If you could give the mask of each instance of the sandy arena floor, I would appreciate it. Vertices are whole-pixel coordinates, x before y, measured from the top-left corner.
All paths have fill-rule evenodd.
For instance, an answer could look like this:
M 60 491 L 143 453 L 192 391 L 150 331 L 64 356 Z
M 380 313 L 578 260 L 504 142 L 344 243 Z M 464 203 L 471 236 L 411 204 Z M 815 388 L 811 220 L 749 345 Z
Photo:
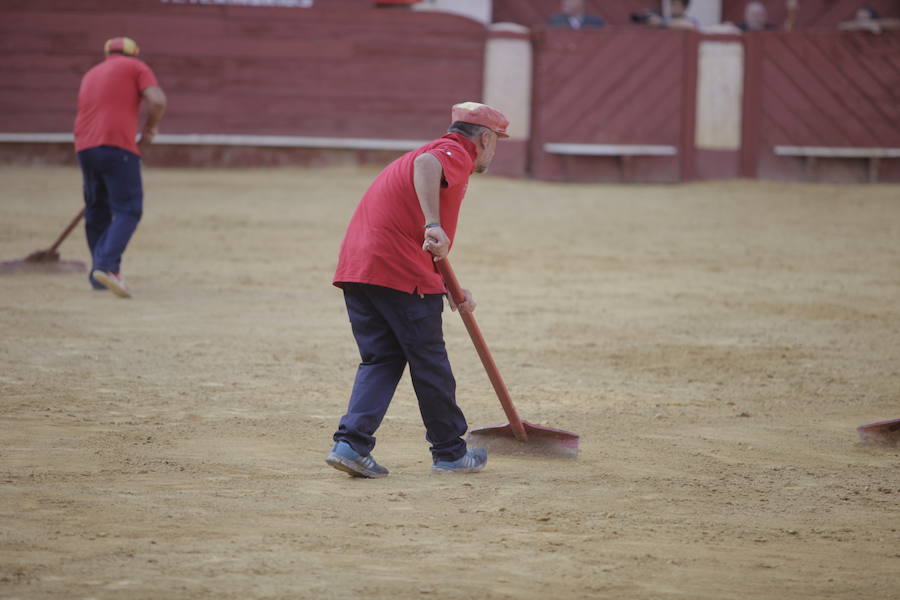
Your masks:
M 416 405 L 406 376 L 380 434 L 375 456 L 393 472 L 382 480 L 353 480 L 323 463 L 359 361 L 339 292 L 329 285 L 339 242 L 350 213 L 375 171 L 357 169 L 225 171 L 147 169 L 145 217 L 126 255 L 123 271 L 136 296 L 129 301 L 89 289 L 84 274 L 0 275 L 0 598 L 510 598 L 724 599 L 767 598 L 897 598 L 900 567 L 900 448 L 860 445 L 855 426 L 900 415 L 900 188 L 735 182 L 676 186 L 590 186 L 473 178 L 452 257 L 457 273 L 479 302 L 478 320 L 524 419 L 581 433 L 581 456 L 574 462 L 492 456 L 484 473 L 470 476 L 433 476 Z M 0 261 L 47 247 L 80 207 L 80 173 L 74 168 L 0 168 Z M 458 316 L 447 311 L 445 328 L 463 407 L 473 426 L 506 421 Z M 88 259 L 81 227 L 62 246 L 63 259 Z

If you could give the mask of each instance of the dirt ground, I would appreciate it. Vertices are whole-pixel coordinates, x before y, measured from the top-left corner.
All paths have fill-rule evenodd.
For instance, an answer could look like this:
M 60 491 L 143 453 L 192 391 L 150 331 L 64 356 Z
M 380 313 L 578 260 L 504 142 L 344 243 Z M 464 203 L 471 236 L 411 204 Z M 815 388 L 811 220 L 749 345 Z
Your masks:
M 581 434 L 577 461 L 491 456 L 485 472 L 467 476 L 433 474 L 418 410 L 406 375 L 381 431 L 375 457 L 393 472 L 381 480 L 355 480 L 324 465 L 331 434 L 343 411 L 358 359 L 340 294 L 330 283 L 339 241 L 357 199 L 376 172 L 370 169 L 145 170 L 146 213 L 122 266 L 134 299 L 89 290 L 84 274 L 0 275 L 0 598 L 691 598 L 900 598 L 900 448 L 860 445 L 856 425 L 900 416 L 900 188 L 735 182 L 670 186 L 563 185 L 475 176 L 463 209 L 453 264 L 480 304 L 476 315 L 523 418 Z M 0 167 L 0 260 L 14 259 L 48 246 L 80 207 L 80 174 L 75 168 Z M 473 426 L 506 421 L 457 315 L 445 311 L 445 328 L 462 406 Z M 81 227 L 62 246 L 63 259 L 88 260 Z

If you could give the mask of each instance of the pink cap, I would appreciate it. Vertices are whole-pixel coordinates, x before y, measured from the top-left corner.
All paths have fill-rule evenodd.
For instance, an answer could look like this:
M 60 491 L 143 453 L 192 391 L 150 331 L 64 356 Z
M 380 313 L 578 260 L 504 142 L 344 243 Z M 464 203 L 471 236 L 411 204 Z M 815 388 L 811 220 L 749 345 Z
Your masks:
M 475 102 L 464 102 L 452 106 L 451 122 L 464 122 L 482 126 L 492 130 L 501 138 L 505 138 L 509 137 L 506 130 L 509 124 L 508 119 L 499 111 L 487 105 Z

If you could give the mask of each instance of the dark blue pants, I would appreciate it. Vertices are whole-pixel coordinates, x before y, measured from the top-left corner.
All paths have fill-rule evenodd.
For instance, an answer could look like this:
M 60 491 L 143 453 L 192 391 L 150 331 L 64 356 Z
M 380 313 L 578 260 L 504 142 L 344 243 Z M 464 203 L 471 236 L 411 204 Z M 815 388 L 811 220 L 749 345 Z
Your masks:
M 416 295 L 374 285 L 344 283 L 344 296 L 353 332 L 362 360 L 358 368 L 347 412 L 341 419 L 333 440 L 348 442 L 359 454 L 368 455 L 376 444 L 374 434 L 382 422 L 406 365 L 410 366 L 410 374 L 433 457 L 437 460 L 456 460 L 466 453 L 466 444 L 462 437 L 467 429 L 466 419 L 455 401 L 455 380 L 450 367 L 442 332 L 443 297 L 438 294 Z
M 93 269 L 119 273 L 122 255 L 142 216 L 143 197 L 141 175 L 141 160 L 139 156 L 123 149 L 111 146 L 99 146 L 78 152 L 78 159 L 83 173 L 85 209 L 85 223 L 87 242 L 92 255 Z

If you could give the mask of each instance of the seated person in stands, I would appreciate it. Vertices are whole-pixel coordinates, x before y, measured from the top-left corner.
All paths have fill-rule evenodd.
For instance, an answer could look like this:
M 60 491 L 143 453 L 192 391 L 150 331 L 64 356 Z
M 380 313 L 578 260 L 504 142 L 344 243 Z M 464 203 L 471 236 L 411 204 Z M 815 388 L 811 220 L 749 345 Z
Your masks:
M 757 31 L 774 30 L 777 28 L 768 22 L 767 10 L 764 4 L 758 1 L 751 1 L 745 5 L 744 14 L 744 21 L 736 27 L 744 32 L 751 31 Z
M 671 0 L 670 7 L 670 14 L 667 18 L 662 11 L 647 11 L 640 13 L 635 13 L 631 15 L 631 20 L 636 23 L 642 23 L 651 27 L 675 29 L 699 29 L 699 22 L 693 17 L 686 15 L 690 0 Z
M 603 19 L 598 16 L 589 14 L 586 12 L 584 0 L 561 0 L 561 13 L 553 15 L 548 19 L 548 25 L 556 27 L 564 27 L 572 29 L 593 28 L 598 28 L 603 27 L 604 23 Z
M 840 31 L 868 31 L 872 33 L 878 34 L 886 30 L 893 30 L 900 29 L 900 19 L 881 19 L 876 10 L 868 6 L 861 6 L 856 12 L 854 20 L 846 22 L 840 23 L 838 27 Z

